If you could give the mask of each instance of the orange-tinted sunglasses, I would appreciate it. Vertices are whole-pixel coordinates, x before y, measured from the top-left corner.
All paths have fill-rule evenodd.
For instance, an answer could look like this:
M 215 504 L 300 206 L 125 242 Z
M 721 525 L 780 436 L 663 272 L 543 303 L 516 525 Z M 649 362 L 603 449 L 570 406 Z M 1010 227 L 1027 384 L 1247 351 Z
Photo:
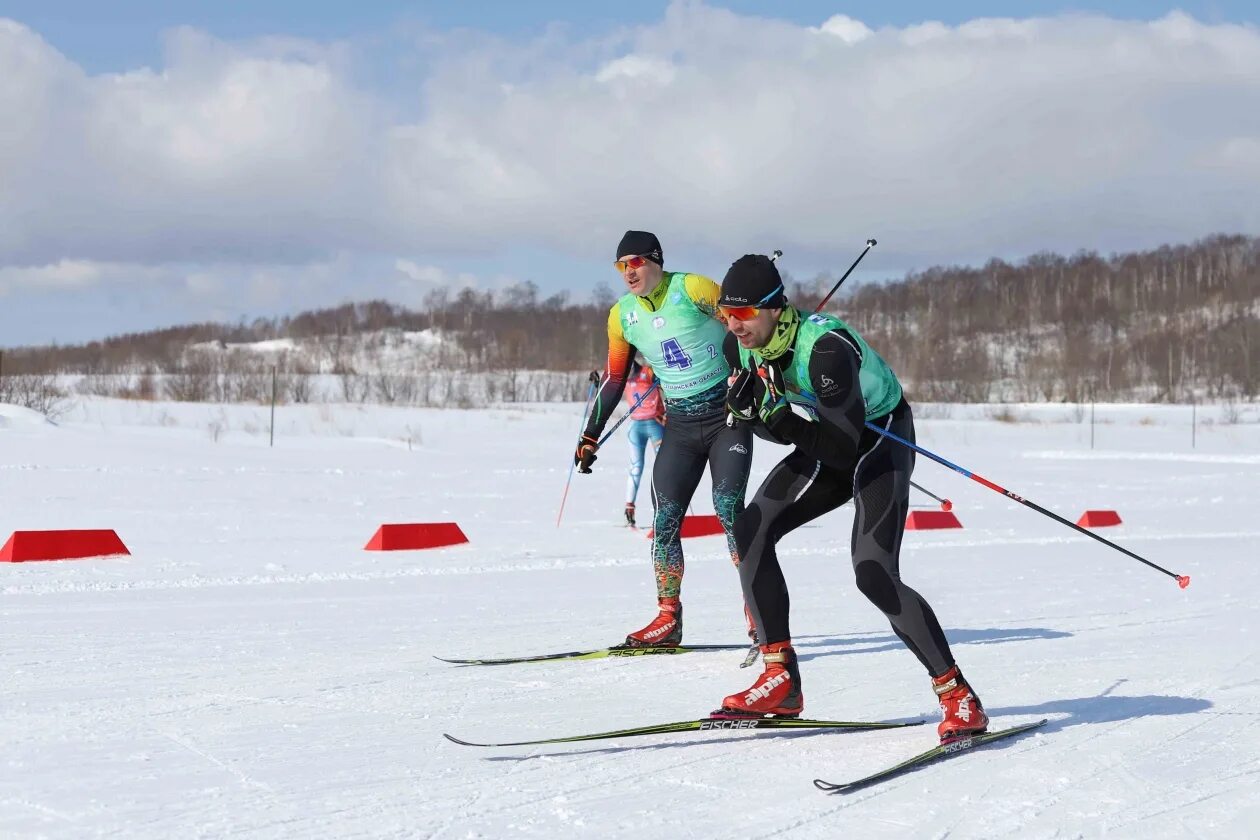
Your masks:
M 738 306 L 734 307 L 720 306 L 717 308 L 724 318 L 733 318 L 741 322 L 751 320 L 755 318 L 760 310 L 758 307 L 750 306 Z
M 624 273 L 629 269 L 637 269 L 642 267 L 649 261 L 643 256 L 632 256 L 624 260 L 619 260 L 615 262 L 615 266 L 620 273 Z
M 739 321 L 749 321 L 756 317 L 762 305 L 773 299 L 783 288 L 782 284 L 751 306 L 718 306 L 719 312 L 726 318 L 732 317 Z

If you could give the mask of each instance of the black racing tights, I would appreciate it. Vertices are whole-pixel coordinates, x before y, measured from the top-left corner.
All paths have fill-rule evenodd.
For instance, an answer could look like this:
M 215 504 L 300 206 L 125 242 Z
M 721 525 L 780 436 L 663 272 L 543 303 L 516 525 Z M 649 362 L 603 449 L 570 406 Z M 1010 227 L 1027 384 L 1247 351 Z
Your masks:
M 899 552 L 909 505 L 909 483 L 914 463 L 914 451 L 867 429 L 863 433 L 854 468 L 843 471 L 827 466 L 795 449 L 771 471 L 735 525 L 742 586 L 761 639 L 767 644 L 790 639 L 788 591 L 776 552 L 776 543 L 790 531 L 854 499 L 856 509 L 851 544 L 852 560 L 858 588 L 885 614 L 897 636 L 911 649 L 932 676 L 942 675 L 955 663 L 938 619 L 924 599 L 900 579 Z M 890 414 L 873 422 L 909 441 L 915 441 L 912 411 L 904 400 Z

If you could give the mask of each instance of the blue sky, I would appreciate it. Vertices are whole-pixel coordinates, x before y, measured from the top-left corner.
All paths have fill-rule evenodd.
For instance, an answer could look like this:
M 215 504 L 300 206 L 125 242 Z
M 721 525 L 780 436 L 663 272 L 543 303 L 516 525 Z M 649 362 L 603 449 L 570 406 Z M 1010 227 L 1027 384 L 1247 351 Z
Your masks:
M 582 297 L 599 281 L 616 287 L 611 249 L 626 227 L 655 229 L 665 244 L 667 266 L 718 276 L 739 253 L 784 248 L 784 267 L 802 279 L 847 265 L 869 235 L 881 241 L 854 279 L 873 281 L 929 266 L 1085 248 L 1109 252 L 1186 241 L 1216 232 L 1260 233 L 1260 37 L 1253 3 L 953 3 L 800 2 L 472 3 L 333 2 L 103 3 L 0 0 L 0 110 L 15 117 L 0 137 L 0 346 L 83 340 L 189 321 L 246 319 L 379 296 L 417 306 L 435 289 L 500 288 L 523 279 Z
M 477 0 L 473 2 L 408 2 L 401 0 L 350 2 L 343 0 L 224 0 L 217 2 L 56 0 L 5 0 L 0 3 L 0 15 L 24 22 L 90 71 L 120 71 L 161 61 L 160 39 L 163 32 L 177 26 L 194 26 L 228 40 L 278 34 L 321 40 L 382 35 L 411 24 L 438 29 L 466 28 L 506 35 L 535 35 L 550 25 L 563 25 L 582 32 L 604 31 L 620 25 L 646 23 L 660 18 L 668 4 L 665 0 L 536 2 L 517 0 Z M 1249 0 L 1168 3 L 1139 0 L 1073 3 L 1051 2 L 901 2 L 870 0 L 855 2 L 729 0 L 712 4 L 744 14 L 771 17 L 813 26 L 840 12 L 872 26 L 903 26 L 931 19 L 953 24 L 980 17 L 1027 17 L 1089 10 L 1114 17 L 1151 20 L 1178 8 L 1207 23 L 1256 21 L 1257 5 Z

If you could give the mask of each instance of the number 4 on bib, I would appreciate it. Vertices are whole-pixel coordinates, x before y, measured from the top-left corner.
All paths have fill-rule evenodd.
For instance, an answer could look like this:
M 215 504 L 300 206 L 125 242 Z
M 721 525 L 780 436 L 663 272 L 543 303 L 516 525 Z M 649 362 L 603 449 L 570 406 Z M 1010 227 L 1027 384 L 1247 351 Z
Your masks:
M 666 366 L 680 369 L 680 370 L 688 368 L 692 365 L 692 359 L 683 349 L 676 338 L 670 338 L 661 343 L 662 353 L 664 357 Z

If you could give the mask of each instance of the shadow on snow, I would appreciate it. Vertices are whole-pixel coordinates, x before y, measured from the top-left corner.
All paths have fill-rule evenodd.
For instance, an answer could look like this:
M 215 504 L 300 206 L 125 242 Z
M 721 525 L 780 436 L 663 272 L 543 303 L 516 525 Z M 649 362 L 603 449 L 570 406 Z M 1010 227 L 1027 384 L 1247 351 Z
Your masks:
M 905 645 L 893 634 L 856 633 L 837 636 L 803 636 L 794 638 L 794 646 L 798 652 L 798 659 L 803 662 L 827 656 L 875 653 L 905 649 Z M 976 644 L 998 644 L 1036 640 L 1058 639 L 1072 637 L 1072 633 L 1044 628 L 983 628 L 979 629 L 957 629 L 945 630 L 950 646 Z M 806 652 L 812 648 L 824 648 L 838 645 L 846 646 L 841 650 L 826 650 L 815 652 Z

